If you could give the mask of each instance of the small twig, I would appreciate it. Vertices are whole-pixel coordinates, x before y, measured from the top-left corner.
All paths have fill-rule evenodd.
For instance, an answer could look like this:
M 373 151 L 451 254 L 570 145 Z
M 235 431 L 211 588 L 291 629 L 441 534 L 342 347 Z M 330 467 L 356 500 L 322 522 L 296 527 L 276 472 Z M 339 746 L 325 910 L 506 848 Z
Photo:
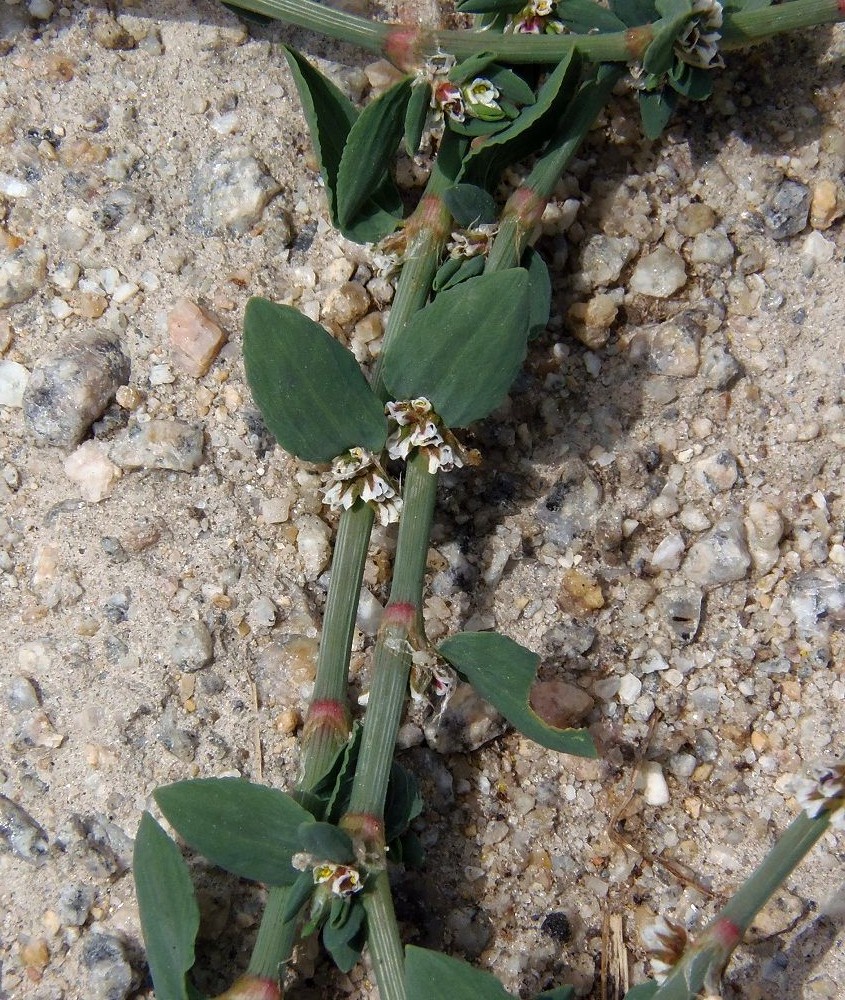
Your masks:
M 251 697 L 253 710 L 255 714 L 255 754 L 257 770 L 257 778 L 259 782 L 263 780 L 263 752 L 261 738 L 261 727 L 259 713 L 259 708 L 257 686 L 254 681 L 250 681 Z
M 606 907 L 604 916 L 602 932 L 601 981 L 601 1000 L 622 1000 L 629 989 L 628 954 L 624 939 L 622 914 L 609 912 Z

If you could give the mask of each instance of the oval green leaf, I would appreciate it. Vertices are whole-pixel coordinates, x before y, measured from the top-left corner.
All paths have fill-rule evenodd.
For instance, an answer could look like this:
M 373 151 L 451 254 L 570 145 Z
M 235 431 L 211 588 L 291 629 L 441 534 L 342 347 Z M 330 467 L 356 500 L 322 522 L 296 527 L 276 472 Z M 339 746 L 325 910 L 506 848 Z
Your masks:
M 301 825 L 298 831 L 302 850 L 310 854 L 319 861 L 326 861 L 338 864 L 350 864 L 355 858 L 353 841 L 346 832 L 333 824 L 322 822 L 308 822 Z
M 291 856 L 300 850 L 299 829 L 302 823 L 313 822 L 313 817 L 294 800 L 283 792 L 236 778 L 213 778 L 181 782 L 155 789 L 154 798 L 171 825 L 190 846 L 216 865 L 239 876 L 275 886 L 295 884 L 300 873 L 291 866 Z
M 477 969 L 465 962 L 431 950 L 409 945 L 405 948 L 405 989 L 407 1000 L 430 1000 L 448 995 L 449 1000 L 514 1000 L 513 995 L 506 991 L 500 982 L 490 973 Z
M 483 188 L 472 184 L 457 184 L 444 192 L 443 199 L 447 208 L 459 226 L 466 228 L 476 224 L 491 224 L 496 222 L 498 215 L 496 203 L 492 196 Z
M 668 87 L 662 87 L 653 91 L 640 91 L 637 96 L 645 135 L 650 139 L 655 139 L 659 137 L 666 126 L 671 117 L 677 102 L 677 93 Z
M 502 403 L 525 357 L 529 312 L 528 296 L 529 281 L 527 272 L 520 267 L 469 279 L 438 295 L 432 303 L 413 315 L 407 325 L 398 332 L 385 354 L 383 372 L 385 383 L 394 399 L 428 398 L 448 427 L 462 427 L 485 417 Z
M 374 192 L 384 188 L 389 182 L 389 167 L 404 132 L 405 116 L 412 90 L 412 79 L 408 77 L 395 84 L 366 106 L 350 130 L 342 154 L 337 175 L 337 212 L 341 228 L 351 225 Z
M 440 267 L 436 273 L 431 288 L 436 292 L 441 292 L 453 287 L 470 278 L 476 277 L 483 272 L 486 260 L 481 255 L 470 258 L 463 258 L 447 259 Z
M 388 433 L 382 404 L 370 388 L 353 355 L 321 326 L 291 307 L 275 304 L 263 298 L 251 298 L 246 309 L 243 346 L 245 370 L 252 394 L 268 428 L 285 451 L 311 462 L 326 462 L 357 445 L 378 453 L 383 446 Z
M 609 9 L 600 6 L 592 0 L 561 0 L 556 9 L 555 17 L 563 23 L 571 32 L 579 34 L 617 32 L 626 30 L 627 24 Z
M 529 247 L 523 256 L 522 264 L 528 270 L 530 291 L 528 339 L 531 340 L 543 333 L 548 325 L 550 314 L 552 289 L 548 266 L 539 252 L 533 247 Z
M 547 725 L 530 707 L 530 692 L 535 679 L 539 658 L 536 654 L 503 635 L 491 632 L 459 633 L 440 643 L 438 651 L 472 686 L 479 694 L 493 705 L 518 731 L 546 748 L 583 757 L 596 757 L 596 750 L 588 730 L 560 729 Z
M 190 995 L 186 975 L 194 964 L 194 944 L 199 926 L 199 911 L 187 867 L 177 846 L 148 812 L 143 812 L 134 846 L 133 871 L 142 929 L 151 976 L 158 996 L 179 1000 L 189 1000 Z
M 430 112 L 431 86 L 427 82 L 423 81 L 413 84 L 405 115 L 404 130 L 404 144 L 407 154 L 413 157 L 419 149 L 423 132 Z

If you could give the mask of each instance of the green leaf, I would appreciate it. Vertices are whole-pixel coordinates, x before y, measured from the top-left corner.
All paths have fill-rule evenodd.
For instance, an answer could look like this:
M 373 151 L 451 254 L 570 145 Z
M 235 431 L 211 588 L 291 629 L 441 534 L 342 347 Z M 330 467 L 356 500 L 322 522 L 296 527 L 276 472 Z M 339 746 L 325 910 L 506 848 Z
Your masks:
M 359 209 L 355 218 L 345 225 L 341 224 L 338 214 L 338 176 L 345 146 L 350 133 L 359 116 L 357 109 L 333 83 L 309 63 L 301 54 L 290 48 L 283 48 L 299 94 L 326 189 L 330 216 L 334 224 L 346 238 L 360 243 L 377 241 L 395 229 L 401 216 L 402 206 L 401 197 L 389 177 L 368 192 L 370 196 Z
M 550 315 L 552 290 L 548 267 L 540 253 L 533 247 L 529 247 L 523 255 L 522 265 L 527 269 L 529 278 L 529 316 L 528 339 L 532 340 L 544 332 L 548 325 Z
M 522 77 L 512 70 L 505 67 L 497 66 L 485 75 L 500 92 L 502 96 L 521 105 L 531 105 L 535 103 L 536 97 L 533 89 Z
M 489 189 L 495 184 L 506 167 L 536 152 L 554 135 L 577 86 L 581 60 L 573 53 L 569 53 L 555 68 L 541 87 L 534 104 L 522 110 L 516 120 L 494 135 L 476 141 L 467 155 L 463 172 L 459 179 L 469 181 Z
M 302 55 L 292 48 L 282 47 L 297 88 L 328 197 L 330 213 L 333 221 L 337 221 L 337 176 L 345 143 L 350 130 L 358 117 L 358 111 L 351 102 L 332 82 L 309 63 Z
M 638 96 L 639 106 L 645 134 L 650 139 L 655 139 L 659 137 L 670 119 L 677 102 L 677 93 L 666 86 L 653 91 L 639 91 Z
M 625 31 L 627 24 L 608 9 L 601 7 L 592 0 L 561 0 L 556 9 L 555 17 L 574 33 L 585 34 L 597 31 L 601 33 Z
M 406 110 L 411 96 L 412 78 L 406 77 L 391 87 L 367 105 L 350 129 L 342 154 L 337 175 L 337 214 L 341 230 L 351 225 L 375 191 L 383 190 L 386 184 L 393 184 L 389 177 L 389 168 L 403 134 Z M 398 204 L 402 201 L 397 194 Z
M 484 71 L 495 62 L 495 54 L 488 52 L 481 52 L 473 55 L 455 65 L 448 74 L 448 80 L 458 86 L 462 86 L 480 76 L 488 76 Z
M 327 861 L 338 864 L 350 864 L 355 858 L 353 841 L 346 832 L 333 824 L 322 822 L 307 822 L 300 826 L 298 832 L 303 851 L 313 855 L 318 861 Z
M 464 122 L 459 122 L 448 117 L 448 126 L 449 130 L 459 135 L 474 138 L 494 135 L 508 128 L 511 120 L 506 117 L 500 117 L 494 120 L 487 120 L 477 117 L 467 116 Z
M 402 863 L 406 868 L 421 869 L 425 859 L 425 853 L 420 839 L 413 830 L 409 829 L 402 836 L 388 844 L 390 858 L 397 863 Z
M 460 0 L 456 5 L 456 9 L 462 13 L 477 13 L 481 14 L 498 12 L 513 13 L 517 12 L 525 5 L 524 0 Z
M 528 320 L 528 274 L 521 267 L 469 279 L 438 295 L 433 302 L 413 315 L 405 327 L 398 331 L 385 354 L 383 370 L 385 383 L 395 399 L 428 398 L 448 427 L 462 427 L 485 417 L 502 403 L 525 357 Z
M 651 1000 L 655 995 L 659 987 L 658 983 L 654 981 L 650 981 L 633 987 L 626 993 L 624 1000 Z
M 692 66 L 677 58 L 667 77 L 667 81 L 675 91 L 691 100 L 698 101 L 706 100 L 711 96 L 713 89 L 713 72 L 704 68 Z
M 423 800 L 420 794 L 417 779 L 406 769 L 394 761 L 391 768 L 384 810 L 385 824 L 385 841 L 389 843 L 399 838 L 406 832 L 411 821 L 421 813 L 423 808 Z
M 645 24 L 656 20 L 657 16 L 653 0 L 610 0 L 609 5 L 611 10 L 628 26 L 635 26 Z
M 324 819 L 329 822 L 337 823 L 346 811 L 354 779 L 354 773 L 362 736 L 362 728 L 360 722 L 355 722 L 349 738 L 337 754 L 329 770 L 316 786 L 315 791 L 325 802 Z
M 568 985 L 547 990 L 533 998 L 533 1000 L 572 1000 L 575 996 L 574 987 Z
M 315 886 L 313 875 L 313 871 L 309 869 L 300 873 L 289 890 L 282 915 L 282 921 L 287 922 L 293 920 L 312 896 L 314 892 Z
M 299 826 L 314 819 L 294 799 L 280 791 L 236 778 L 213 778 L 179 782 L 156 789 L 154 798 L 170 823 L 190 846 L 218 866 L 237 875 L 275 886 L 293 884 L 300 874 L 291 867 L 291 856 L 300 850 Z
M 148 812 L 143 812 L 135 842 L 133 858 L 134 879 L 142 929 L 151 975 L 157 994 L 170 1000 L 191 1000 L 186 975 L 194 963 L 194 944 L 199 926 L 199 911 L 187 867 L 177 846 Z
M 370 388 L 353 355 L 322 327 L 290 306 L 278 305 L 262 298 L 251 298 L 247 305 L 244 326 L 243 351 L 246 374 L 253 396 L 271 433 L 288 452 L 310 462 L 327 462 L 350 447 L 359 446 L 378 452 L 383 446 L 388 432 L 382 404 Z
M 543 746 L 561 752 L 587 757 L 596 757 L 596 750 L 588 730 L 560 729 L 547 725 L 530 707 L 529 697 L 539 662 L 539 656 L 505 636 L 490 632 L 459 633 L 444 640 L 438 648 L 439 653 L 466 679 L 479 694 L 493 705 L 519 732 Z
M 656 32 L 643 57 L 642 64 L 645 72 L 659 76 L 670 69 L 674 60 L 674 46 L 680 32 L 689 20 L 691 12 L 690 0 L 657 0 L 657 9 L 662 15 L 662 20 L 656 23 Z
M 358 899 L 348 900 L 335 899 L 333 903 L 330 917 L 323 927 L 322 936 L 323 944 L 340 970 L 347 973 L 356 965 L 360 958 L 364 942 L 364 924 L 365 912 L 362 904 Z
M 459 226 L 465 228 L 478 224 L 490 224 L 496 222 L 498 215 L 496 203 L 492 196 L 484 189 L 476 185 L 463 183 L 452 187 L 445 192 L 443 198 L 447 208 Z
M 421 82 L 413 85 L 410 98 L 406 109 L 404 125 L 404 137 L 405 149 L 409 156 L 414 156 L 419 149 L 423 132 L 430 112 L 431 86 L 426 82 Z
M 483 272 L 486 260 L 485 256 L 479 255 L 471 258 L 449 258 L 443 262 L 436 273 L 432 285 L 433 292 L 439 293 L 455 286 L 462 282 L 479 275 Z
M 405 988 L 407 1000 L 431 1000 L 447 996 L 452 1000 L 514 1000 L 513 995 L 507 992 L 499 981 L 489 973 L 475 968 L 467 963 L 435 951 L 408 945 L 405 951 Z

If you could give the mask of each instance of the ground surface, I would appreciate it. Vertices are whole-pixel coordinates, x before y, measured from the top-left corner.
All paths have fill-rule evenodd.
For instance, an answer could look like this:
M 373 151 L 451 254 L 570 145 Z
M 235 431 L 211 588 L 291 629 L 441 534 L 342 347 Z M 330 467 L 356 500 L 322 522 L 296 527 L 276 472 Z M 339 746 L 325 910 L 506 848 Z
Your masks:
M 630 101 L 621 98 L 562 183 L 540 245 L 557 266 L 552 332 L 535 343 L 508 405 L 475 435 L 486 462 L 478 474 L 446 477 L 431 555 L 431 636 L 465 626 L 498 628 L 542 654 L 542 678 L 567 680 L 594 698 L 586 719 L 603 751 L 597 763 L 549 755 L 510 733 L 467 755 L 435 753 L 408 727 L 406 761 L 424 777 L 427 871 L 399 879 L 399 907 L 410 938 L 479 961 L 523 997 L 560 981 L 598 998 L 603 930 L 620 914 L 634 982 L 645 973 L 636 929 L 659 912 L 690 919 L 713 908 L 694 882 L 723 894 L 748 874 L 796 812 L 787 779 L 808 761 L 840 750 L 845 711 L 843 498 L 845 239 L 835 206 L 845 164 L 845 32 L 837 28 L 733 57 L 710 106 L 687 109 L 660 143 L 642 142 Z M 240 774 L 284 787 L 296 777 L 295 714 L 303 709 L 325 587 L 319 476 L 272 449 L 244 384 L 239 334 L 246 298 L 262 293 L 325 317 L 365 358 L 378 348 L 379 310 L 390 298 L 366 251 L 333 235 L 279 41 L 300 46 L 357 99 L 368 92 L 367 55 L 282 29 L 249 29 L 211 0 L 121 3 L 118 27 L 104 5 L 65 1 L 53 5 L 0 5 L 0 174 L 3 222 L 0 443 L 2 618 L 0 792 L 0 998 L 45 1000 L 147 995 L 129 860 L 134 832 L 154 786 L 194 775 Z M 725 995 L 749 998 L 843 997 L 844 840 L 829 835 L 765 913 L 756 943 L 740 951 Z M 87 435 L 79 469 L 64 464 L 75 448 L 38 444 L 14 389 L 69 333 L 112 332 L 130 361 L 128 385 Z M 205 917 L 203 952 L 213 967 L 242 963 L 258 914 L 258 897 L 198 867 Z M 167 318 L 182 295 L 213 313 L 229 340 L 205 376 L 184 375 L 170 351 Z M 376 996 L 365 969 L 337 977 L 303 956 L 290 997 Z M 155 468 L 157 451 L 132 452 L 131 440 L 154 420 L 183 442 L 187 471 Z M 607 838 L 608 821 L 625 801 L 644 749 L 650 777 L 627 804 L 621 837 L 671 866 L 652 864 Z M 378 536 L 366 574 L 372 597 L 384 601 L 389 535 Z M 232 196 L 225 165 L 249 160 L 254 179 Z M 219 184 L 246 214 L 231 232 L 215 193 Z M 355 667 L 364 684 L 370 635 L 359 633 Z M 653 278 L 679 272 L 667 296 Z M 592 326 L 572 335 L 589 302 Z M 657 268 L 638 264 L 660 247 Z M 79 498 L 96 481 L 99 502 Z M 199 427 L 203 454 L 189 455 Z

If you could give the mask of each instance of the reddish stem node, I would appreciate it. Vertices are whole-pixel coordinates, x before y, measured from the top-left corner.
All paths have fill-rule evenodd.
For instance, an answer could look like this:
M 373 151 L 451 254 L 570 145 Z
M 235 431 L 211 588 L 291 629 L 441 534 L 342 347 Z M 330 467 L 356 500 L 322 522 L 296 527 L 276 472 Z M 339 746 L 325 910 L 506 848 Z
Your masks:
M 503 216 L 507 215 L 516 216 L 520 227 L 526 230 L 531 230 L 540 222 L 547 203 L 547 199 L 542 198 L 532 189 L 524 186 L 519 188 L 510 196 L 503 212 Z
M 710 932 L 715 940 L 721 948 L 728 952 L 732 952 L 740 942 L 742 938 L 742 930 L 732 921 L 725 918 L 719 918 L 714 923 Z
M 307 739 L 310 734 L 319 729 L 324 728 L 337 733 L 343 740 L 347 738 L 350 726 L 348 708 L 342 702 L 331 699 L 313 701 L 309 708 L 303 735 L 303 739 Z
M 420 60 L 420 54 L 423 38 L 423 33 L 419 27 L 408 25 L 398 25 L 385 36 L 384 51 L 388 60 L 401 70 L 408 72 L 414 69 Z
M 360 812 L 347 814 L 342 818 L 340 826 L 351 836 L 369 846 L 384 847 L 384 825 L 382 820 L 372 813 Z
M 384 611 L 382 619 L 382 626 L 394 628 L 398 627 L 410 630 L 415 620 L 417 610 L 415 605 L 407 602 L 394 602 L 387 605 Z
M 215 1000 L 282 1000 L 283 995 L 277 981 L 247 974 L 238 979 L 225 993 L 218 996 Z

